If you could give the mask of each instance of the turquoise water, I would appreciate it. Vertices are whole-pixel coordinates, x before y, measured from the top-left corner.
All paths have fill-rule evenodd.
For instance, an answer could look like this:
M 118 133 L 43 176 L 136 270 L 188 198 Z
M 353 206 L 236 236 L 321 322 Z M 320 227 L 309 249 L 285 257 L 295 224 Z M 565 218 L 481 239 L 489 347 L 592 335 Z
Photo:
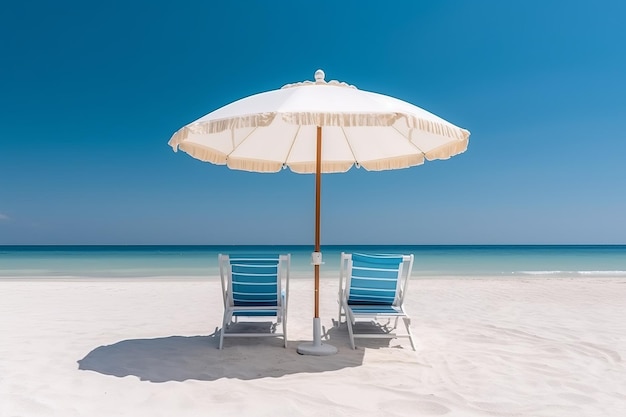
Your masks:
M 311 246 L 298 246 L 0 246 L 0 277 L 153 277 L 166 276 L 197 277 L 218 275 L 217 255 L 221 253 L 236 254 L 249 254 L 292 253 L 292 277 L 297 278 L 312 277 L 312 268 L 310 264 Z M 321 268 L 321 276 L 336 276 L 341 252 L 388 253 L 411 253 L 415 254 L 414 277 L 442 277 L 446 276 L 469 277 L 488 275 L 517 277 L 532 276 L 564 276 L 569 277 L 590 276 L 626 277 L 626 245 L 504 246 L 345 246 L 322 246 L 324 264 Z

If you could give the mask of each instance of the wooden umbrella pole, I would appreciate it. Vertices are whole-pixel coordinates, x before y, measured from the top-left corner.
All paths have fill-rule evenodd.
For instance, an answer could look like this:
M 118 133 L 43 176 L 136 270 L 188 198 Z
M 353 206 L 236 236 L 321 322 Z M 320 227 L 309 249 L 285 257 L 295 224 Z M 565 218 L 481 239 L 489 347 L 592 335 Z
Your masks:
M 316 196 L 315 219 L 315 252 L 320 252 L 320 223 L 321 201 L 321 162 L 322 154 L 321 156 L 322 142 L 322 130 L 321 126 L 317 126 L 317 142 L 316 165 Z M 320 272 L 320 264 L 314 264 L 315 291 L 315 304 L 314 317 L 319 319 L 319 302 Z
M 321 126 L 317 126 L 317 141 L 316 164 L 316 188 L 315 229 L 315 251 L 312 255 L 315 277 L 315 307 L 313 323 L 313 342 L 300 344 L 297 350 L 299 354 L 322 356 L 332 355 L 337 353 L 337 348 L 331 345 L 322 343 L 321 322 L 319 312 L 320 266 L 321 262 L 320 243 L 321 183 L 322 138 L 322 130 Z

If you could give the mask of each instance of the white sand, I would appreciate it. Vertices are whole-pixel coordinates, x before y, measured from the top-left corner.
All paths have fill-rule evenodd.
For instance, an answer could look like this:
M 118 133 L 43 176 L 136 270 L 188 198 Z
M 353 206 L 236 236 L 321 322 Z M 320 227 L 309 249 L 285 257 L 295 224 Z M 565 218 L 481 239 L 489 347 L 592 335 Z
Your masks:
M 407 340 L 366 341 L 355 351 L 349 349 L 346 328 L 332 329 L 332 318 L 336 316 L 336 280 L 322 282 L 322 321 L 339 353 L 330 357 L 299 356 L 296 352 L 297 343 L 311 339 L 312 285 L 309 280 L 292 280 L 289 322 L 289 348 L 283 349 L 279 339 L 227 339 L 225 349 L 219 352 L 214 334 L 222 316 L 219 281 L 123 280 L 25 281 L 9 280 L 0 281 L 0 416 L 151 416 L 411 416 L 415 415 L 482 416 L 626 416 L 626 278 L 538 279 L 413 280 L 406 309 L 411 313 L 418 351 L 413 353 Z

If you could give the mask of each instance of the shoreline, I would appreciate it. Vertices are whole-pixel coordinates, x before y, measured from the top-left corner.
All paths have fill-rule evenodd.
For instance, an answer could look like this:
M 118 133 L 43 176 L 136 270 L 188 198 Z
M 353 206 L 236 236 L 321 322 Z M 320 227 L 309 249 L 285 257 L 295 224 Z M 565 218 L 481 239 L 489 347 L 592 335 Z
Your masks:
M 187 279 L 219 274 L 218 252 L 245 254 L 250 253 L 291 253 L 291 275 L 293 279 L 312 277 L 311 250 L 308 246 L 284 246 L 120 246 L 15 247 L 5 251 L 0 250 L 0 277 L 18 276 L 23 277 L 62 277 L 125 278 L 164 276 L 181 276 Z M 477 276 L 513 277 L 540 276 L 626 276 L 626 246 L 588 245 L 511 245 L 413 246 L 387 245 L 369 246 L 324 246 L 324 264 L 321 268 L 321 276 L 326 277 L 337 277 L 341 251 L 375 253 L 413 253 L 416 259 L 413 269 L 413 277 L 420 279 L 424 277 L 440 277 L 473 278 Z
M 544 274 L 512 274 L 450 275 L 411 276 L 411 282 L 438 281 L 448 281 L 452 280 L 467 281 L 502 281 L 549 280 L 569 280 L 578 281 L 591 280 L 595 281 L 602 280 L 611 281 L 622 280 L 626 281 L 626 273 L 620 271 L 614 274 L 607 272 L 594 273 L 594 272 L 575 274 L 560 275 L 556 273 Z M 194 276 L 186 275 L 162 275 L 140 276 L 79 276 L 67 275 L 55 276 L 51 275 L 39 276 L 0 276 L 0 282 L 127 282 L 148 282 L 152 281 L 161 282 L 219 282 L 219 275 Z M 322 274 L 319 280 L 330 281 L 338 281 L 338 275 Z M 310 276 L 291 276 L 290 281 L 304 281 L 313 279 L 312 272 Z

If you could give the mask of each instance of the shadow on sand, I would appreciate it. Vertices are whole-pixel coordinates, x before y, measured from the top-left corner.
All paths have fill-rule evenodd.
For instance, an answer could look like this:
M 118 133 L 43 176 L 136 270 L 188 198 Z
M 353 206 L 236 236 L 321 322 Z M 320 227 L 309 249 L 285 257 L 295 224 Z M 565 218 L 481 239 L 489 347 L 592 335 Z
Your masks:
M 304 341 L 288 341 L 287 348 L 283 348 L 283 338 L 243 338 L 227 339 L 223 350 L 217 349 L 219 338 L 219 329 L 209 336 L 173 336 L 149 339 L 138 339 L 124 340 L 111 345 L 97 347 L 78 361 L 78 368 L 118 377 L 135 376 L 142 380 L 158 383 L 163 382 L 193 380 L 212 381 L 224 378 L 233 378 L 248 380 L 269 377 L 277 377 L 298 373 L 314 373 L 339 370 L 345 368 L 356 367 L 363 364 L 364 348 L 375 349 L 383 347 L 388 348 L 390 339 L 367 339 L 354 351 L 350 347 L 345 323 L 338 327 L 332 327 L 325 334 L 325 342 L 333 345 L 338 348 L 338 353 L 330 357 L 318 357 L 297 354 L 297 346 Z

